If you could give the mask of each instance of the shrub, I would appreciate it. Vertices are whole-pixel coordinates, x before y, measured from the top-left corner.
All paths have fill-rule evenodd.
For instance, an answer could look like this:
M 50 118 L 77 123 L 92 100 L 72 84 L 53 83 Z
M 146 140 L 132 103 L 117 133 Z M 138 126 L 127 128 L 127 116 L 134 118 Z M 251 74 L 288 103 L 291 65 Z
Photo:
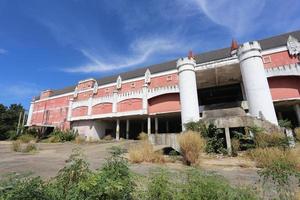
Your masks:
M 264 148 L 267 147 L 278 147 L 287 148 L 289 144 L 288 139 L 284 134 L 277 132 L 275 132 L 268 134 L 264 132 L 259 132 L 254 135 L 254 140 L 256 147 Z
M 16 140 L 18 137 L 17 132 L 14 130 L 9 130 L 11 131 L 7 131 L 7 134 L 9 138 L 9 140 Z
M 170 175 L 166 170 L 160 169 L 159 170 L 153 171 L 150 176 L 150 180 L 147 186 L 146 194 L 144 198 L 145 199 L 154 200 L 152 199 L 158 200 L 162 200 L 173 199 L 174 195 L 174 193 L 175 185 L 171 182 Z
M 82 195 L 81 199 L 104 199 L 108 200 L 123 199 L 123 200 L 132 199 L 131 195 L 133 191 L 134 187 L 134 183 L 129 168 L 127 161 L 118 155 L 118 153 L 114 153 L 111 157 L 107 159 L 102 168 L 94 173 L 90 174 L 88 178 L 84 180 L 79 183 L 79 194 Z
M 131 146 L 130 147 L 128 151 L 129 155 L 129 160 L 134 163 L 148 162 L 159 163 L 164 163 L 165 161 L 165 159 L 161 151 L 159 151 L 155 152 L 151 143 L 147 141 L 140 141 L 140 142 Z
M 144 133 L 146 132 L 142 132 L 138 135 L 138 139 L 141 140 L 148 140 L 148 134 Z
M 81 135 L 77 135 L 79 136 L 76 136 L 75 141 L 76 144 L 82 144 L 86 142 L 85 137 Z
M 46 187 L 43 181 L 38 177 L 25 177 L 17 175 L 13 175 L 5 180 L 1 180 L 0 187 L 0 199 L 11 200 L 25 200 L 23 199 L 41 200 L 50 199 L 46 192 Z
M 12 144 L 12 150 L 16 152 L 21 152 L 21 141 L 17 140 L 15 141 L 13 141 Z
M 50 134 L 49 141 L 49 142 L 53 143 L 54 142 L 64 142 L 76 140 L 74 139 L 76 138 L 78 134 L 77 131 L 71 130 L 67 130 L 65 131 L 57 129 L 53 129 L 55 130 Z
M 230 200 L 237 200 L 235 199 L 244 200 L 250 200 L 259 199 L 255 195 L 250 189 L 246 188 L 242 188 L 234 187 L 230 186 L 228 182 L 223 178 L 219 176 L 212 174 L 208 173 L 204 173 L 195 169 L 191 169 L 193 170 L 188 170 L 185 174 L 186 179 L 181 186 L 181 190 L 177 193 L 177 197 L 173 199 L 184 199 L 188 200 L 199 199 L 206 199 L 221 200 L 225 199 Z
M 36 141 L 36 138 L 33 136 L 29 134 L 23 134 L 19 136 L 18 139 L 19 140 L 24 143 L 29 143 L 31 141 Z
M 37 151 L 37 147 L 35 143 L 28 143 L 22 151 L 22 152 L 27 153 Z
M 279 126 L 284 128 L 291 129 L 293 127 L 291 121 L 290 121 L 286 119 L 282 120 L 278 120 L 278 122 Z
M 295 127 L 294 134 L 295 132 L 295 137 L 298 142 L 300 142 L 300 127 L 296 128 Z
M 198 133 L 191 131 L 187 131 L 178 136 L 178 141 L 183 158 L 187 165 L 194 164 L 199 159 L 200 153 L 204 150 L 205 146 L 205 141 Z

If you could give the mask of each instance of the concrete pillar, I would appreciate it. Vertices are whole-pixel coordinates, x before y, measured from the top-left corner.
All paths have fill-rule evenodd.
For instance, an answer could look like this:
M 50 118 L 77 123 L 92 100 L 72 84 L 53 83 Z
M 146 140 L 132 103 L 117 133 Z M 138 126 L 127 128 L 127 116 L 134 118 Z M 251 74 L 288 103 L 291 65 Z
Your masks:
M 120 138 L 120 121 L 121 120 L 117 119 L 116 124 L 116 140 L 119 140 Z
M 296 113 L 298 124 L 299 127 L 300 125 L 300 105 L 299 104 L 295 104 L 297 105 L 294 105 L 294 109 Z
M 151 118 L 152 117 L 148 116 L 147 121 L 147 129 L 148 137 L 151 133 Z
M 88 102 L 88 115 L 91 115 L 92 113 L 92 101 L 93 101 L 92 97 L 89 97 Z
M 225 131 L 226 142 L 228 155 L 232 155 L 232 149 L 231 144 L 230 131 L 228 126 L 227 128 L 226 126 Z
M 72 116 L 72 109 L 73 99 L 70 99 L 69 101 L 68 112 L 67 117 L 68 121 L 70 121 Z
M 249 42 L 245 43 L 239 47 L 238 52 L 238 58 L 240 63 L 240 67 L 245 91 L 249 107 L 249 113 L 253 116 L 258 117 L 262 117 L 267 120 L 274 124 L 278 125 L 278 123 L 273 103 L 268 83 L 267 78 L 265 74 L 264 66 L 261 53 L 261 49 L 260 44 L 256 41 L 252 41 L 254 42 Z
M 26 125 L 29 126 L 31 125 L 31 122 L 33 110 L 33 102 L 31 102 L 28 114 Z
M 126 123 L 126 139 L 129 139 L 129 136 L 130 124 L 129 120 L 127 118 Z
M 169 133 L 169 121 L 167 119 L 166 124 L 166 133 Z
M 113 92 L 113 101 L 112 108 L 112 112 L 115 113 L 117 112 L 117 106 L 118 96 L 118 92 L 119 91 L 115 90 Z
M 143 93 L 143 100 L 142 107 L 144 111 L 144 113 L 147 113 L 148 107 L 148 101 L 147 97 L 148 89 L 148 84 L 144 84 L 142 89 Z
M 180 58 L 177 62 L 177 67 L 179 79 L 179 86 L 180 96 L 181 110 L 182 128 L 184 131 L 184 124 L 189 122 L 192 121 L 198 121 L 199 119 L 199 109 L 198 100 L 197 87 L 196 80 L 195 67 L 196 63 L 194 59 L 191 57 L 187 57 L 185 58 Z
M 155 117 L 155 134 L 159 133 L 158 132 L 158 119 L 159 118 Z

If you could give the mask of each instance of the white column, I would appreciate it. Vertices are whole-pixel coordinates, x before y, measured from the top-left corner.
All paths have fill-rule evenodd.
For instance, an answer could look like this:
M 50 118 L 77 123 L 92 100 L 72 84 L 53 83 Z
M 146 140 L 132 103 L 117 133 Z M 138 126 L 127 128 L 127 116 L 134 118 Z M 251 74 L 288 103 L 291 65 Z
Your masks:
M 158 119 L 159 118 L 155 117 L 155 134 L 159 133 L 158 132 Z
M 243 82 L 244 87 L 249 107 L 249 113 L 253 116 L 258 117 L 262 117 L 267 120 L 274 124 L 278 124 L 276 115 L 271 95 L 266 75 L 265 74 L 264 65 L 262 60 L 260 44 L 256 41 L 252 41 L 254 42 L 249 42 L 245 43 L 239 47 L 238 51 L 238 55 Z
M 300 125 L 300 105 L 299 104 L 295 104 L 297 105 L 294 105 L 294 109 L 296 113 L 298 124 L 299 127 Z
M 231 144 L 230 131 L 228 127 L 226 127 L 225 130 L 225 134 L 227 149 L 228 155 L 232 155 L 232 149 Z
M 33 102 L 31 102 L 28 114 L 27 121 L 26 125 L 29 126 L 31 125 L 31 122 L 33 110 L 33 106 L 34 106 Z
M 72 109 L 73 99 L 70 99 L 69 102 L 68 111 L 67 120 L 70 121 L 72 116 Z
M 148 137 L 151 133 L 151 118 L 152 117 L 148 116 L 147 121 L 147 129 Z
M 120 121 L 121 120 L 117 119 L 116 124 L 116 140 L 119 140 L 120 138 Z
M 148 89 L 148 84 L 144 84 L 142 89 L 143 93 L 143 101 L 142 108 L 144 112 L 144 114 L 146 114 L 148 110 L 148 101 L 147 97 Z
M 89 97 L 88 102 L 88 115 L 91 115 L 92 113 L 92 99 L 93 101 L 92 97 Z
M 128 119 L 126 121 L 126 139 L 129 139 L 129 135 L 130 123 Z
M 113 92 L 113 101 L 112 108 L 112 112 L 115 113 L 117 112 L 117 104 L 118 96 L 118 92 L 119 91 L 115 90 Z
M 199 107 L 198 103 L 197 86 L 196 82 L 195 65 L 196 64 L 194 59 L 193 58 L 189 58 L 185 57 L 187 58 L 182 58 L 177 61 L 177 68 L 179 76 L 179 86 L 180 96 L 181 110 L 182 128 L 184 131 L 184 124 L 189 122 L 192 121 L 198 121 L 199 119 Z

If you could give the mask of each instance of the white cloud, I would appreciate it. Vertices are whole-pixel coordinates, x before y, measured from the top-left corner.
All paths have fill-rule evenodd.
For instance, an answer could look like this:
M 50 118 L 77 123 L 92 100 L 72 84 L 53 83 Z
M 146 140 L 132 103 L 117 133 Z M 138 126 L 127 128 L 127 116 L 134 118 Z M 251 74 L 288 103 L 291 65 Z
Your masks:
M 227 28 L 231 31 L 233 35 L 238 36 L 244 34 L 248 31 L 253 31 L 253 28 L 255 28 L 255 19 L 259 17 L 259 16 L 263 10 L 265 4 L 265 0 L 253 0 L 249 1 L 237 0 L 191 0 L 192 5 L 196 5 L 201 11 L 204 14 L 214 23 L 222 26 Z
M 143 63 L 148 60 L 151 56 L 160 55 L 168 53 L 172 53 L 182 51 L 181 44 L 179 41 L 175 41 L 161 38 L 154 38 L 152 39 L 141 39 L 137 40 L 130 45 L 129 50 L 130 54 L 126 55 L 106 55 L 105 59 L 101 58 L 99 54 L 94 54 L 91 50 L 85 49 L 81 49 L 82 54 L 90 60 L 90 63 L 82 66 L 69 68 L 64 69 L 64 71 L 69 72 L 80 72 L 84 73 L 99 72 L 109 71 L 136 66 Z
M 6 54 L 7 52 L 7 50 L 0 48 L 0 54 Z

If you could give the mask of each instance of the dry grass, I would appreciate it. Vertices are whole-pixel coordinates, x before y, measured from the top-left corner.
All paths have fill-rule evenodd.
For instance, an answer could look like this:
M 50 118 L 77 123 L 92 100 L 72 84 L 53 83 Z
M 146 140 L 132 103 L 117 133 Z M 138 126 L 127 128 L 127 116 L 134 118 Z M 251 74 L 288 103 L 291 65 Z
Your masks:
M 163 163 L 166 161 L 161 151 L 154 151 L 153 145 L 149 142 L 145 140 L 143 140 L 136 144 L 131 146 L 128 151 L 129 155 L 129 160 L 134 163 L 148 162 L 155 163 Z
M 21 152 L 21 141 L 17 140 L 12 142 L 12 146 L 11 147 L 12 151 L 19 152 Z
M 256 162 L 256 166 L 262 168 L 264 168 L 272 165 L 273 162 L 277 160 L 283 160 L 287 163 L 289 163 L 296 167 L 297 165 L 297 152 L 296 152 L 289 150 L 283 150 L 279 148 L 275 147 L 270 147 L 272 148 L 260 148 L 254 149 L 248 152 L 248 156 L 253 160 Z
M 81 135 L 77 135 L 79 136 L 76 136 L 75 141 L 76 144 L 82 144 L 86 142 L 85 137 Z
M 269 134 L 262 132 L 255 134 L 255 143 L 256 147 L 263 148 L 268 147 L 272 147 L 281 146 L 285 145 L 286 139 L 285 135 L 283 133 L 277 132 L 273 132 Z
M 142 132 L 138 135 L 138 139 L 141 140 L 148 140 L 148 134 L 144 133 L 146 132 Z
M 114 139 L 111 135 L 107 135 L 102 138 L 104 140 L 110 141 Z
M 36 138 L 33 136 L 29 134 L 24 134 L 20 136 L 19 135 L 18 140 L 19 140 L 24 143 L 28 143 L 32 141 L 36 141 Z
M 37 147 L 35 142 L 24 143 L 23 144 L 21 140 L 17 140 L 12 142 L 12 150 L 16 152 L 21 152 L 26 153 L 33 152 L 37 151 Z
M 296 140 L 299 142 L 300 142 L 300 127 L 298 127 L 294 129 L 295 135 Z
M 237 155 L 237 153 L 240 149 L 240 143 L 239 139 L 234 138 L 234 139 L 231 140 L 232 150 L 233 154 Z
M 204 150 L 206 142 L 204 138 L 201 137 L 199 133 L 191 131 L 187 131 L 178 136 L 178 141 L 183 158 L 187 165 L 196 164 L 200 156 L 200 153 Z

